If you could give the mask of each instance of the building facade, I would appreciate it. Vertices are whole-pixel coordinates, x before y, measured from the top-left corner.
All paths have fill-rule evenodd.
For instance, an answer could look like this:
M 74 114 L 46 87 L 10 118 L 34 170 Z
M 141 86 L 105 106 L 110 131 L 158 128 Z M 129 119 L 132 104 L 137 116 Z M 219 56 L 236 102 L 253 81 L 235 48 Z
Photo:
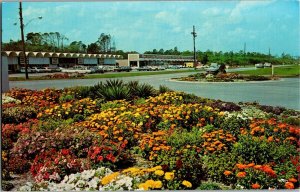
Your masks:
M 184 67 L 186 62 L 193 62 L 193 56 L 189 56 L 171 55 L 167 55 L 147 54 L 128 54 L 128 66 L 133 67 L 153 66 L 163 66 L 176 65 Z
M 121 55 L 103 54 L 95 54 L 73 53 L 69 53 L 47 52 L 26 52 L 26 55 L 29 67 L 72 67 L 76 65 L 92 66 L 103 65 L 107 65 L 116 66 L 116 59 L 121 59 L 122 57 Z M 21 67 L 25 67 L 25 62 L 23 54 L 21 51 L 2 51 L 2 65 L 8 67 L 9 72 L 15 72 L 20 71 Z

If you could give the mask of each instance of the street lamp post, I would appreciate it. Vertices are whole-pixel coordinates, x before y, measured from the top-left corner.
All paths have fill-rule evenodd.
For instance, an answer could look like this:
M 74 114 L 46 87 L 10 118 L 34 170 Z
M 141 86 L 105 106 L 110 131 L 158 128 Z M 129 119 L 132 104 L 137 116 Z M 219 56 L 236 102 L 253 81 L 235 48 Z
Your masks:
M 193 35 L 193 39 L 194 51 L 194 67 L 196 70 L 196 55 L 195 40 L 196 36 L 197 38 L 197 33 L 195 31 L 195 26 L 193 26 L 193 32 L 190 33 Z
M 23 50 L 22 49 L 24 58 L 25 66 L 25 78 L 28 79 L 29 79 L 28 72 L 28 63 L 27 61 L 26 50 L 24 36 L 24 27 L 27 26 L 29 23 L 35 19 L 42 19 L 42 17 L 41 16 L 37 18 L 32 19 L 24 26 L 23 24 L 22 7 L 22 3 L 20 0 L 19 5 L 19 9 L 20 21 L 21 37 L 22 44 Z

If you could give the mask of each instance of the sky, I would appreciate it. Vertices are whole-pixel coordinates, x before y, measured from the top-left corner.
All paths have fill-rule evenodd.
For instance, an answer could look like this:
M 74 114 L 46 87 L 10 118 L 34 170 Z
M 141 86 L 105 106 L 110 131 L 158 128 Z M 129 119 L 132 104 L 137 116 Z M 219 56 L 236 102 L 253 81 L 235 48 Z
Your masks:
M 233 1 L 146 1 L 80 2 L 23 2 L 23 9 L 24 25 L 32 19 L 42 16 L 41 20 L 32 20 L 25 28 L 25 33 L 32 32 L 59 32 L 69 38 L 68 44 L 74 41 L 81 41 L 86 44 L 96 42 L 101 33 L 110 34 L 115 41 L 117 49 L 128 51 L 136 51 L 143 53 L 144 51 L 163 48 L 164 50 L 171 49 L 177 46 L 179 51 L 189 50 L 193 51 L 192 27 L 195 25 L 197 35 L 196 40 L 196 49 L 202 51 L 210 50 L 215 51 L 232 51 L 236 52 L 244 49 L 244 43 L 246 43 L 246 51 L 268 53 L 270 47 L 272 55 L 280 55 L 284 52 L 296 56 L 300 56 L 299 23 L 299 0 L 267 0 Z M 19 23 L 19 2 L 7 2 L 2 2 L 2 41 L 7 42 L 11 39 L 16 40 L 21 39 Z

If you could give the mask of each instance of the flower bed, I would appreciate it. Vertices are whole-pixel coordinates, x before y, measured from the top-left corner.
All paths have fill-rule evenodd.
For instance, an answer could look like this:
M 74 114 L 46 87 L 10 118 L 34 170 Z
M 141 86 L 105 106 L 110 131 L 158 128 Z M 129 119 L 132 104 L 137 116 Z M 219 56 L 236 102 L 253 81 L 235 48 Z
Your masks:
M 277 79 L 275 78 L 262 76 L 252 75 L 243 75 L 235 73 L 221 73 L 216 75 L 200 73 L 196 73 L 198 74 L 189 75 L 188 77 L 174 78 L 172 79 L 182 81 L 205 82 L 237 82 L 256 81 L 263 81 Z
M 55 90 L 49 89 L 41 91 L 25 90 L 12 90 L 8 95 L 13 98 L 6 104 L 15 103 L 4 114 L 7 120 L 2 124 L 2 176 L 3 180 L 9 179 L 10 173 L 21 174 L 30 172 L 35 182 L 25 184 L 19 190 L 48 190 L 52 191 L 65 190 L 168 190 L 205 189 L 290 189 L 299 187 L 300 168 L 299 143 L 300 127 L 296 123 L 299 119 L 299 112 L 289 110 L 282 108 L 273 108 L 266 106 L 229 103 L 205 99 L 179 92 L 167 92 L 151 96 L 135 97 L 135 101 L 121 100 L 105 101 L 105 98 L 88 98 L 89 89 L 85 88 Z M 294 119 L 287 122 L 287 116 Z M 21 100 L 16 103 L 14 99 Z M 27 112 L 17 113 L 22 110 Z

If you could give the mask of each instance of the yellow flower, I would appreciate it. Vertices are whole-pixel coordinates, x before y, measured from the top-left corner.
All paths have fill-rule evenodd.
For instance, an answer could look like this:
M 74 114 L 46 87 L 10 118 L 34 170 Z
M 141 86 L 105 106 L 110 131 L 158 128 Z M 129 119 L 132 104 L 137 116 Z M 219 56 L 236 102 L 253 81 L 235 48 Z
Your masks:
M 118 178 L 119 173 L 118 172 L 114 172 L 116 173 L 113 173 L 102 178 L 101 183 L 103 185 L 105 185 L 109 183 L 115 179 L 117 176 Z
M 154 186 L 153 187 L 157 189 L 163 188 L 162 187 L 162 182 L 160 181 L 155 181 Z
M 140 169 L 135 167 L 131 167 L 133 168 L 130 168 L 123 170 L 123 174 L 124 173 L 130 172 L 132 174 L 136 173 L 140 171 Z
M 147 184 L 143 183 L 142 182 L 139 186 L 139 189 L 145 190 L 149 190 L 149 186 Z
M 151 188 L 153 188 L 155 184 L 155 181 L 151 179 L 152 180 L 148 180 L 144 183 L 147 185 Z
M 161 170 L 163 168 L 160 166 L 156 166 L 152 168 L 155 170 Z
M 165 175 L 164 179 L 165 178 L 167 180 L 173 180 L 174 178 L 174 173 L 172 172 L 166 172 Z
M 188 181 L 184 180 L 182 183 L 183 185 L 189 188 L 193 187 L 192 186 L 192 184 Z
M 164 175 L 164 171 L 162 170 L 157 170 L 153 173 L 156 175 L 160 176 Z

